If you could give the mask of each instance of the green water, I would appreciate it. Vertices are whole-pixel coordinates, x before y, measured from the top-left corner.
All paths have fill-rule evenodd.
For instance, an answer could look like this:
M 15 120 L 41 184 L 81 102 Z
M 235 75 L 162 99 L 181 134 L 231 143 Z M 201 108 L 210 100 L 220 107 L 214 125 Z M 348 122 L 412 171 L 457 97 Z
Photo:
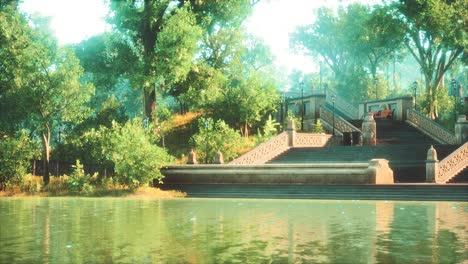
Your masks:
M 295 200 L 189 199 L 159 200 L 113 198 L 1 198 L 0 203 L 0 263 L 320 263 L 463 263 L 468 261 L 468 203 L 446 202 L 331 201 Z

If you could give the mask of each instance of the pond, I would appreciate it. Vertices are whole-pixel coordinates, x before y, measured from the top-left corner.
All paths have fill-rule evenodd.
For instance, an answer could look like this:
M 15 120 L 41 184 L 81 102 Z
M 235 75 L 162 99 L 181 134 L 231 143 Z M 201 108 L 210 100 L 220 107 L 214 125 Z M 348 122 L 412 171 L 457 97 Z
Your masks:
M 467 228 L 468 202 L 413 202 L 365 201 L 285 200 L 226 199 L 168 199 L 162 200 L 114 198 L 0 198 L 0 263 L 411 263 L 462 263 L 468 260 L 468 233 Z

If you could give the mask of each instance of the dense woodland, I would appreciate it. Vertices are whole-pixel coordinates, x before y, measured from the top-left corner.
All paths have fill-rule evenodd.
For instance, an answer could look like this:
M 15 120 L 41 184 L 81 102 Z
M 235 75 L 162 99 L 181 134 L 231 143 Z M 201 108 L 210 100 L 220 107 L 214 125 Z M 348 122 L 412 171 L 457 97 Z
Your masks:
M 334 10 L 323 8 L 317 10 L 315 23 L 297 28 L 290 36 L 291 50 L 307 55 L 320 66 L 320 71 L 309 75 L 298 71 L 286 73 L 275 67 L 275 58 L 262 40 L 246 33 L 244 23 L 260 0 L 205 1 L 201 0 L 173 0 L 107 1 L 109 12 L 107 21 L 113 30 L 72 45 L 59 46 L 50 28 L 48 19 L 21 13 L 18 1 L 0 0 L 0 184 L 0 189 L 23 182 L 32 158 L 44 160 L 43 185 L 50 182 L 49 161 L 54 160 L 77 163 L 68 183 L 80 189 L 91 181 L 82 178 L 92 178 L 94 182 L 103 182 L 107 176 L 99 174 L 89 177 L 83 174 L 83 164 L 99 165 L 114 171 L 114 182 L 129 186 L 141 186 L 154 179 L 162 179 L 158 169 L 167 164 L 184 161 L 184 155 L 196 148 L 200 162 L 211 163 L 217 150 L 223 151 L 225 160 L 230 160 L 279 132 L 282 127 L 271 118 L 287 95 L 295 96 L 305 87 L 307 91 L 327 87 L 355 104 L 361 101 L 413 94 L 413 87 L 403 84 L 399 79 L 404 78 L 416 81 L 420 112 L 450 128 L 454 121 L 454 112 L 466 112 L 457 97 L 448 95 L 452 78 L 458 87 L 466 83 L 468 3 L 464 0 L 408 0 L 392 1 L 383 6 L 367 6 L 356 3 Z M 405 71 L 398 76 L 396 65 Z

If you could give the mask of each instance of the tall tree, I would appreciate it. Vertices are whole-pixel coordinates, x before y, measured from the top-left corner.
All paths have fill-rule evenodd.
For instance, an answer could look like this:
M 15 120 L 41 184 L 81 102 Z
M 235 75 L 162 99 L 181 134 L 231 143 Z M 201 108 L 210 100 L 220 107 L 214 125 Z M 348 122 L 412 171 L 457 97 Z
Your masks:
M 468 46 L 468 40 L 466 33 L 468 14 L 467 2 L 464 0 L 454 0 L 450 1 L 444 0 L 401 0 L 394 5 L 397 18 L 403 22 L 406 37 L 404 42 L 407 48 L 419 64 L 423 73 L 425 81 L 425 87 L 428 98 L 429 107 L 428 111 L 429 115 L 432 119 L 438 119 L 438 114 L 437 93 L 441 86 L 444 75 L 457 59 L 461 59 L 463 56 L 465 63 L 467 59 L 466 50 Z
M 203 31 L 216 31 L 225 24 L 235 23 L 239 24 L 249 12 L 251 1 L 247 0 L 219 1 L 221 2 L 192 0 L 188 1 L 182 0 L 146 0 L 138 1 L 129 0 L 125 1 L 110 1 L 111 11 L 110 22 L 114 25 L 114 29 L 121 34 L 138 58 L 140 63 L 132 66 L 134 70 L 134 83 L 144 89 L 144 96 L 145 114 L 155 121 L 156 97 L 156 89 L 163 89 L 186 80 L 192 62 L 198 50 L 198 42 L 203 38 Z
M 49 169 L 51 137 L 57 123 L 68 122 L 74 122 L 81 118 L 86 112 L 84 104 L 90 97 L 93 91 L 93 86 L 80 83 L 80 78 L 83 72 L 78 60 L 71 49 L 57 46 L 57 42 L 52 36 L 45 19 L 26 20 L 15 10 L 9 9 L 0 11 L 0 39 L 2 39 L 0 46 L 0 55 L 7 60 L 3 60 L 2 66 L 5 70 L 0 72 L 0 77 L 6 101 L 15 103 L 8 109 L 1 109 L 8 113 L 19 113 L 18 117 L 23 126 L 27 126 L 41 138 L 43 147 L 43 154 L 45 163 L 44 170 L 44 183 L 49 184 Z
M 362 100 L 361 96 L 367 94 L 371 86 L 363 86 L 364 83 L 372 83 L 361 78 L 370 78 L 364 73 L 368 71 L 374 80 L 378 80 L 377 70 L 381 64 L 390 58 L 392 53 L 399 48 L 402 35 L 396 24 L 376 23 L 382 21 L 393 21 L 391 16 L 381 9 L 375 7 L 372 11 L 368 6 L 353 3 L 346 8 L 340 8 L 336 11 L 326 8 L 318 9 L 316 23 L 298 27 L 291 37 L 291 45 L 301 51 L 314 57 L 320 56 L 335 75 L 336 90 L 341 94 L 354 101 Z

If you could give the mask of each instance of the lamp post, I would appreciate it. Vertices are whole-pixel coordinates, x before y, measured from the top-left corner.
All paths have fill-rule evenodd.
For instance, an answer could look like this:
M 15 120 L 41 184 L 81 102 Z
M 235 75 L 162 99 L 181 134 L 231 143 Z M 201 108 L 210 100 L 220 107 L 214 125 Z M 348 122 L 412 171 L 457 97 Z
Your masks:
M 455 78 L 454 77 L 451 81 L 451 91 L 452 89 L 451 93 L 448 94 L 451 95 L 454 97 L 455 104 L 454 105 L 454 109 L 455 123 L 457 119 L 457 114 L 458 98 L 457 98 L 459 94 L 458 92 L 457 85 L 458 87 L 457 82 Z
M 319 90 L 322 89 L 322 63 L 323 63 L 320 59 L 319 64 Z
M 332 126 L 333 130 L 332 131 L 333 137 L 335 134 L 335 95 L 332 95 L 332 101 L 333 109 L 332 114 L 333 112 Z
M 304 84 L 305 83 L 301 82 L 301 131 L 305 130 L 304 129 L 304 114 L 305 110 L 304 99 L 303 91 L 304 93 Z
M 413 95 L 414 101 L 414 110 L 416 110 L 416 104 L 417 106 L 416 102 L 417 96 L 416 98 L 417 94 L 417 89 L 418 85 L 417 81 L 414 81 L 413 84 L 413 93 L 414 97 Z
M 377 87 L 378 89 L 377 85 L 378 83 L 378 79 L 376 78 L 374 78 L 374 82 L 375 92 L 376 99 L 375 97 L 376 101 L 378 98 L 378 92 Z
M 281 114 L 281 123 L 284 123 L 284 119 L 285 119 L 287 113 L 286 112 L 286 99 L 285 95 L 286 93 L 286 89 L 283 89 L 282 93 L 282 97 Z
M 208 119 L 206 119 L 204 124 L 205 126 L 205 164 L 208 164 L 208 131 L 209 125 L 210 123 Z

